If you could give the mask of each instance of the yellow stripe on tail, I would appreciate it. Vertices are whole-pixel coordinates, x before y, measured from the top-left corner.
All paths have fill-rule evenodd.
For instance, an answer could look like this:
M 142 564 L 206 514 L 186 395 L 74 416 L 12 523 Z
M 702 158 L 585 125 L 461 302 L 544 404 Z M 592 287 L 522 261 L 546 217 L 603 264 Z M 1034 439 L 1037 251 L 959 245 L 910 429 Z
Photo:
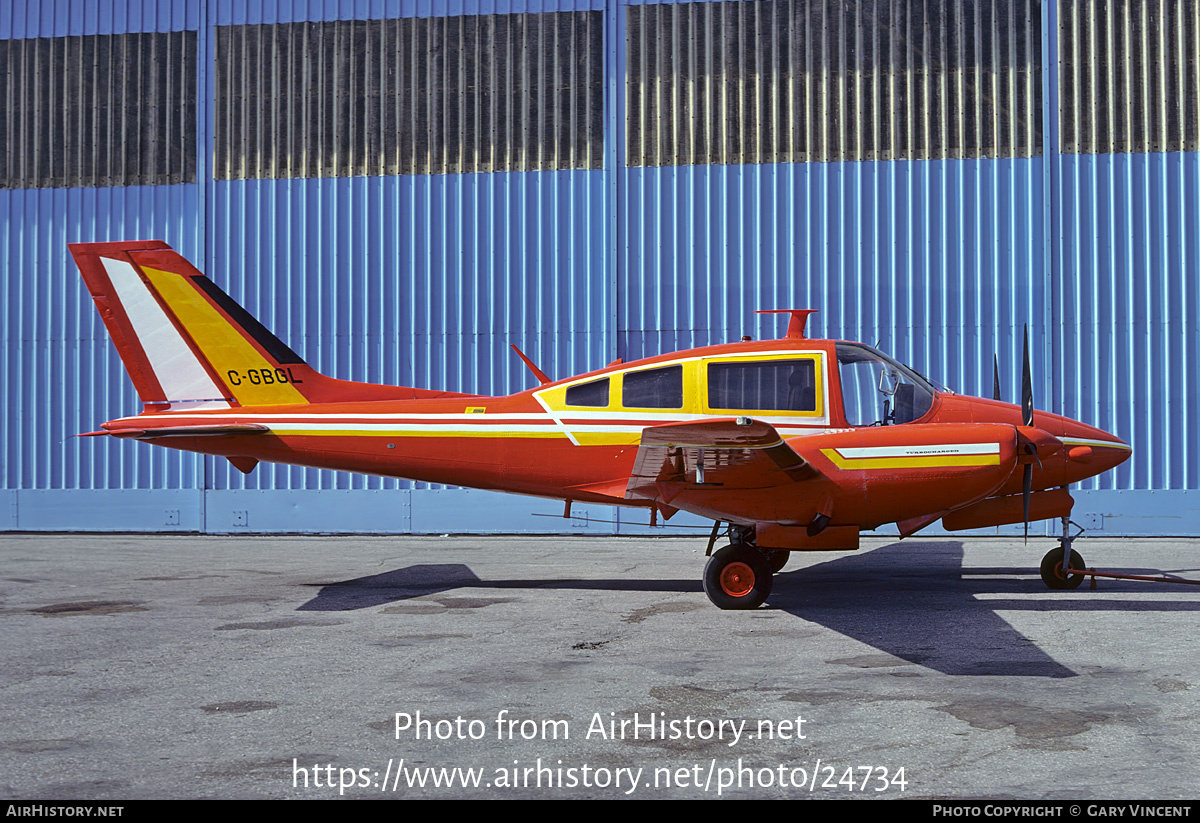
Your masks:
M 145 266 L 142 270 L 160 296 L 192 339 L 200 354 L 215 370 L 239 405 L 246 406 L 303 404 L 309 402 L 290 381 L 296 377 L 285 365 L 270 361 L 248 340 L 243 331 L 234 326 L 193 283 L 193 278 Z

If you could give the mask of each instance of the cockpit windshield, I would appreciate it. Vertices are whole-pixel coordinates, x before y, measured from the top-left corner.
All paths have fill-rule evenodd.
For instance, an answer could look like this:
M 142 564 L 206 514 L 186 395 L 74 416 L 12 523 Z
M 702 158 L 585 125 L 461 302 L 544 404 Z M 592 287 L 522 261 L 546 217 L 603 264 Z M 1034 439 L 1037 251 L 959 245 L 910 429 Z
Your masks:
M 872 347 L 855 343 L 837 343 L 836 349 L 845 415 L 850 426 L 878 426 L 909 423 L 921 418 L 931 409 L 936 390 L 933 385 L 914 371 Z

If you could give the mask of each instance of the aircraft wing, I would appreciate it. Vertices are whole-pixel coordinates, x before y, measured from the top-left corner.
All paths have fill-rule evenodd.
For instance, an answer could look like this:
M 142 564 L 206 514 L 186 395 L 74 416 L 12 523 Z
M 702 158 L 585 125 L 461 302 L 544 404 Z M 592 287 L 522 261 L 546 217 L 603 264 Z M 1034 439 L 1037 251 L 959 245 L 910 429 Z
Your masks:
M 738 498 L 745 492 L 789 486 L 822 477 L 821 473 L 788 445 L 770 424 L 748 418 L 716 418 L 708 420 L 668 424 L 645 428 L 625 492 L 625 497 L 655 500 L 666 514 L 681 508 L 690 509 L 689 498 L 702 497 L 711 500 L 712 496 Z

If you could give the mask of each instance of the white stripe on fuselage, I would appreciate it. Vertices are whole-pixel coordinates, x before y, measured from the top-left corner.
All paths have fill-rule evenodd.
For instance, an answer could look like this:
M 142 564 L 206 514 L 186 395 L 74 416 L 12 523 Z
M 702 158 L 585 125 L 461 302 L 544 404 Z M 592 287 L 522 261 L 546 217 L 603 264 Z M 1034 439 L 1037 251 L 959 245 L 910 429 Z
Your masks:
M 969 443 L 967 444 L 942 444 L 866 447 L 848 447 L 838 448 L 837 452 L 843 457 L 852 459 L 898 457 L 999 454 L 999 443 Z
M 1069 446 L 1083 445 L 1124 449 L 1131 450 L 1131 446 L 1122 442 L 1103 440 L 1062 437 L 1061 439 L 1063 443 Z
M 292 431 L 359 431 L 363 432 L 416 431 L 443 432 L 447 431 L 557 433 L 569 438 L 569 432 L 589 433 L 639 434 L 646 428 L 665 423 L 712 419 L 712 415 L 635 414 L 629 415 L 593 412 L 577 415 L 573 412 L 567 422 L 562 422 L 553 415 L 534 412 L 486 414 L 472 413 L 388 414 L 251 413 L 241 414 L 235 412 L 198 415 L 182 413 L 164 413 L 153 418 L 170 422 L 170 426 L 193 425 L 216 425 L 241 422 L 260 422 L 281 433 Z M 788 436 L 826 433 L 834 429 L 795 422 L 794 418 L 757 417 Z M 147 416 L 123 418 L 114 422 L 145 423 Z M 587 422 L 572 422 L 576 419 Z

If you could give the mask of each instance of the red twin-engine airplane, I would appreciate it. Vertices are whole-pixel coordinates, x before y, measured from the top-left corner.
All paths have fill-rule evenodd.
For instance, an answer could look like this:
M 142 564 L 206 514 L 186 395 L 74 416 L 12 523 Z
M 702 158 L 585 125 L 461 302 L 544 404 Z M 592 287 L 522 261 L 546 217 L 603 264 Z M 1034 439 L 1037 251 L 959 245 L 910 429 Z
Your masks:
M 856 549 L 860 531 L 895 521 L 906 536 L 940 519 L 951 530 L 1063 517 L 1065 541 L 1042 562 L 1042 578 L 1053 588 L 1074 588 L 1082 579 L 1083 560 L 1071 550 L 1065 527 L 1073 504 L 1065 486 L 1108 470 L 1130 457 L 1130 446 L 1102 430 L 1033 408 L 1027 343 L 1022 406 L 976 398 L 941 391 L 915 372 L 862 343 L 805 339 L 806 311 L 794 311 L 784 339 L 711 346 L 624 363 L 554 382 L 517 351 L 542 385 L 504 398 L 342 381 L 319 374 L 187 261 L 161 241 L 79 244 L 69 247 L 145 407 L 141 414 L 104 423 L 98 434 L 226 457 L 247 474 L 262 460 L 564 499 L 650 508 L 652 518 L 685 510 L 715 521 L 703 583 L 710 600 L 722 609 L 758 608 L 791 551 Z M 722 523 L 731 543 L 711 553 Z

